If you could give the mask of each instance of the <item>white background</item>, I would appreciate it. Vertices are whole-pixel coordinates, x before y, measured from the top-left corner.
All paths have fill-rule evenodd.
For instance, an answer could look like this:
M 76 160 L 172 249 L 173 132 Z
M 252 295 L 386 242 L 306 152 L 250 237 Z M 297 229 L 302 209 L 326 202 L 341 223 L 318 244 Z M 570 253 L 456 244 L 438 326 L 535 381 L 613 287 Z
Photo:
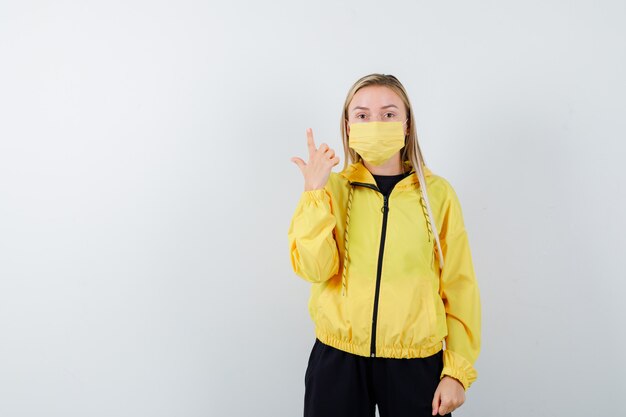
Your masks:
M 395 74 L 407 88 L 416 113 L 418 133 L 429 167 L 452 183 L 462 203 L 482 299 L 483 347 L 476 365 L 479 375 L 456 416 L 566 416 L 623 415 L 626 365 L 624 248 L 626 104 L 626 7 L 624 1 L 334 1 L 211 2 L 207 1 L 1 1 L 0 15 L 0 416 L 301 416 L 306 366 L 315 333 L 306 307 L 310 285 L 291 272 L 286 231 L 304 182 L 291 156 L 306 157 L 306 127 L 312 127 L 318 144 L 326 141 L 343 156 L 339 130 L 340 108 L 351 84 L 365 74 L 376 72 Z

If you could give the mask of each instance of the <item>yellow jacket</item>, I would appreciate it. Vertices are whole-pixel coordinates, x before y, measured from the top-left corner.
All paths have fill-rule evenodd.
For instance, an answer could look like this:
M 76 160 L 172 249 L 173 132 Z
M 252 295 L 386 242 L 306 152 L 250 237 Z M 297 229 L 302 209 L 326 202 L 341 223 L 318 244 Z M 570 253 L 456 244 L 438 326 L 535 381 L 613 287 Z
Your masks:
M 395 185 L 387 199 L 381 194 L 372 175 L 362 163 L 352 163 L 339 173 L 332 172 L 324 189 L 303 191 L 290 223 L 288 235 L 292 268 L 298 276 L 312 283 L 308 309 L 315 326 L 316 337 L 324 343 L 344 351 L 363 356 L 394 358 L 413 358 L 433 355 L 444 348 L 442 377 L 448 375 L 460 381 L 466 391 L 478 375 L 473 365 L 480 351 L 480 325 L 481 315 L 479 293 L 460 205 L 454 190 L 448 182 L 425 167 L 426 188 L 444 256 L 444 268 L 440 269 L 435 242 L 414 170 Z

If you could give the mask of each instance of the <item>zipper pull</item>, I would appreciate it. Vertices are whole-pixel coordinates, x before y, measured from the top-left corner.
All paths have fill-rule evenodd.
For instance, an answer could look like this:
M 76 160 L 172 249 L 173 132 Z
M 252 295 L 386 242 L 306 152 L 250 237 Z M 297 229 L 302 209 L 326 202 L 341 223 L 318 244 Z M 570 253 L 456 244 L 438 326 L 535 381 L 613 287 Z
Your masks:
M 388 195 L 384 195 L 383 197 L 384 199 L 384 203 L 382 207 L 381 208 L 381 212 L 384 214 L 389 211 L 388 202 Z

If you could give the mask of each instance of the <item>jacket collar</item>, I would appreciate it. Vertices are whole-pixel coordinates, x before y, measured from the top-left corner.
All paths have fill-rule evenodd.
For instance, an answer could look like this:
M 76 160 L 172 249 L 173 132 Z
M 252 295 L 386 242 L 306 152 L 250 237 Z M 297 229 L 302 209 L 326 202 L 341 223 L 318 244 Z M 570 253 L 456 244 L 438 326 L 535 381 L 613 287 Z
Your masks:
M 370 171 L 360 161 L 351 164 L 338 174 L 347 179 L 350 183 L 358 182 L 376 185 L 376 181 Z M 403 163 L 409 167 L 411 174 L 399 181 L 394 188 L 415 188 L 419 187 L 419 180 L 409 160 Z M 427 177 L 433 175 L 431 170 L 426 166 L 424 166 L 424 176 Z

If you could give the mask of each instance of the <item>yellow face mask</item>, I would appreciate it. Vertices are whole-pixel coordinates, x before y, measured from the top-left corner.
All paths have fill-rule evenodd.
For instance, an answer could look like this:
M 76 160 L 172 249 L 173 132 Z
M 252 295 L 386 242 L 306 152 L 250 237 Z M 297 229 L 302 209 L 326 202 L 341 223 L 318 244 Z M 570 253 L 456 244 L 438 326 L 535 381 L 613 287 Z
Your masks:
M 377 122 L 354 123 L 350 125 L 349 143 L 349 147 L 355 150 L 364 160 L 373 165 L 381 165 L 397 152 L 405 146 L 404 123 L 398 122 Z

